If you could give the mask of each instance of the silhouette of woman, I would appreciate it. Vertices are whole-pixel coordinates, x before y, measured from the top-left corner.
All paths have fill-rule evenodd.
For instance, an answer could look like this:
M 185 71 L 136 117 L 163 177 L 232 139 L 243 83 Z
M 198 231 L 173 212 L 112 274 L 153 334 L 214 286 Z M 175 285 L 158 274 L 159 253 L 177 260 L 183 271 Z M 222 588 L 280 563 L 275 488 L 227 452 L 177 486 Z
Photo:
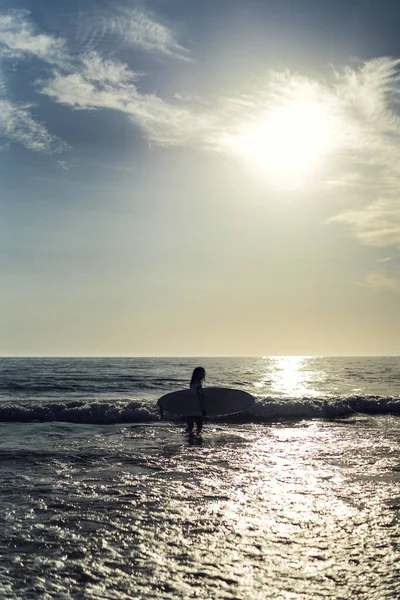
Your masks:
M 203 397 L 202 382 L 204 381 L 206 374 L 204 367 L 196 367 L 193 371 L 190 383 L 190 389 L 194 389 L 197 393 L 197 394 L 202 411 L 202 416 L 187 416 L 187 427 L 186 432 L 190 434 L 193 432 L 194 425 L 196 422 L 197 431 L 198 435 L 200 433 L 203 427 L 203 418 L 206 414 L 203 403 Z

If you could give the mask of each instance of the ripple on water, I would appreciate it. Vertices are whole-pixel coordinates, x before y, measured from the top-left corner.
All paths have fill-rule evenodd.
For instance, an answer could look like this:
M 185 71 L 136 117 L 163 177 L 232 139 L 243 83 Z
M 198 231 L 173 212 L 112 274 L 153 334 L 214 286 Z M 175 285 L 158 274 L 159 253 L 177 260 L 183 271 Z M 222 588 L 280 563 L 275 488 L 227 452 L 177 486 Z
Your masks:
M 398 424 L 394 417 L 374 417 L 352 422 L 305 421 L 294 425 L 238 425 L 209 427 L 197 445 L 190 445 L 177 426 L 104 427 L 68 428 L 63 437 L 51 438 L 51 424 L 36 424 L 36 437 L 32 434 L 28 445 L 20 436 L 25 453 L 18 454 L 15 431 L 8 430 L 10 448 L 7 452 L 7 433 L 4 429 L 1 458 L 0 517 L 3 532 L 0 541 L 0 593 L 6 598 L 161 598 L 264 599 L 364 598 L 369 600 L 398 597 L 400 593 L 399 550 L 399 481 Z M 31 450 L 34 460 L 26 460 Z

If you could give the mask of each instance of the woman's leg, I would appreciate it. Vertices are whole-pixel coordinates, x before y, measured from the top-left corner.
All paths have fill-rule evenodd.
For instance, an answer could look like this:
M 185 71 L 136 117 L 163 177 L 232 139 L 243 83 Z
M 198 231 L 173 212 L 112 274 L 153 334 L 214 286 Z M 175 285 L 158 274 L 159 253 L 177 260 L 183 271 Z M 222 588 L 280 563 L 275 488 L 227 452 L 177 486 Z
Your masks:
M 195 419 L 196 418 L 188 416 L 187 419 L 187 432 L 192 432 L 193 430 Z
M 200 433 L 203 427 L 203 421 L 202 417 L 195 417 L 195 420 L 197 428 L 197 432 Z

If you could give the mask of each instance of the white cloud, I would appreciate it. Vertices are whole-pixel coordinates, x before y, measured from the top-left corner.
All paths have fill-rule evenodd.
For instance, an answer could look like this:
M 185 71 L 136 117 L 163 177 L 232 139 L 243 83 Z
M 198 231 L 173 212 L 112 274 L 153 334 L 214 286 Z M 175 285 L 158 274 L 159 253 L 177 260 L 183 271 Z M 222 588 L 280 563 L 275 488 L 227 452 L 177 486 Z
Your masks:
M 154 55 L 186 61 L 191 60 L 189 51 L 178 42 L 176 34 L 168 25 L 160 22 L 159 18 L 149 12 L 137 7 L 122 6 L 118 3 L 113 3 L 109 8 L 105 7 L 94 12 L 81 13 L 81 18 L 77 24 L 76 34 L 82 54 L 98 49 L 97 44 L 112 36 L 119 39 L 117 43 L 135 47 Z
M 131 8 L 119 6 L 114 6 L 108 15 L 101 12 L 89 13 L 76 23 L 77 35 L 82 37 L 82 52 L 89 51 L 94 48 L 85 48 L 85 40 L 102 39 L 104 35 L 116 35 L 126 44 L 140 48 L 144 51 L 185 61 L 191 61 L 188 50 L 177 41 L 175 32 L 166 25 L 162 24 L 151 14 L 137 8 Z M 38 32 L 30 19 L 30 14 L 28 10 L 17 9 L 0 14 L 0 57 L 9 58 L 21 58 L 31 55 L 53 64 L 61 64 L 68 60 L 66 43 L 64 39 Z
M 56 163 L 59 168 L 65 171 L 68 171 L 76 165 L 74 165 L 64 160 L 57 160 Z
M 390 262 L 396 259 L 393 257 L 383 257 L 385 258 L 377 259 L 377 262 L 383 263 L 386 262 Z
M 329 220 L 343 223 L 349 226 L 357 239 L 362 243 L 366 245 L 381 247 L 393 245 L 400 245 L 400 204 L 398 198 L 394 199 L 379 199 L 365 205 L 358 209 L 345 211 L 339 215 Z
M 150 141 L 163 145 L 174 144 L 191 137 L 193 130 L 199 128 L 198 119 L 186 109 L 167 104 L 156 94 L 141 94 L 134 83 L 138 77 L 125 64 L 102 59 L 95 51 L 84 55 L 74 68 L 72 59 L 67 55 L 65 40 L 37 32 L 29 18 L 29 11 L 16 10 L 0 15 L 0 58 L 23 58 L 34 56 L 52 64 L 58 69 L 51 80 L 42 86 L 41 91 L 54 99 L 77 109 L 98 108 L 108 108 L 125 112 L 146 134 Z M 149 51 L 189 61 L 187 50 L 177 42 L 173 33 L 169 28 L 159 23 L 147 13 L 136 9 L 128 11 L 119 8 L 108 22 L 111 30 L 120 34 L 127 43 L 135 45 Z M 5 80 L 0 79 L 0 94 L 3 98 L 0 120 L 1 136 L 20 143 L 33 150 L 50 152 L 66 147 L 47 131 L 44 125 L 36 122 L 30 114 L 28 105 L 19 106 L 6 98 Z
M 62 62 L 65 58 L 65 42 L 61 38 L 57 38 L 45 34 L 37 33 L 33 25 L 28 19 L 29 12 L 22 10 L 17 10 L 4 14 L 0 15 L 0 56 L 7 58 L 22 58 L 26 56 L 32 55 L 51 63 L 57 63 Z
M 149 14 L 137 9 L 130 11 L 125 11 L 123 15 L 117 17 L 117 23 L 125 41 L 130 44 L 140 47 L 147 51 L 158 53 L 186 61 L 190 60 L 189 51 L 177 42 L 175 34 L 171 29 L 157 21 Z
M 366 277 L 362 285 L 369 288 L 377 290 L 394 292 L 395 293 L 400 293 L 400 280 L 389 277 L 384 274 L 373 273 L 366 276 Z
M 65 75 L 59 71 L 55 71 L 54 77 L 41 87 L 40 91 L 56 101 L 70 106 L 76 109 L 84 109 L 105 108 L 117 110 L 126 113 L 132 121 L 141 128 L 150 141 L 162 145 L 174 145 L 198 142 L 206 137 L 206 132 L 210 130 L 213 119 L 211 115 L 202 115 L 186 107 L 172 105 L 166 102 L 156 95 L 141 93 L 136 86 L 137 74 L 128 70 L 126 65 L 113 61 L 104 61 L 95 51 L 84 57 L 78 69 L 73 73 Z
M 230 98 L 215 98 L 206 102 L 190 101 L 178 93 L 176 104 L 168 103 L 155 94 L 146 94 L 139 90 L 139 76 L 122 63 L 103 60 L 98 53 L 93 52 L 84 56 L 73 72 L 66 73 L 56 69 L 53 77 L 41 86 L 40 91 L 58 102 L 80 109 L 108 108 L 124 112 L 141 129 L 151 142 L 163 145 L 190 145 L 227 153 L 232 149 L 224 142 L 249 123 L 253 126 L 269 112 L 299 98 L 313 103 L 320 109 L 321 119 L 326 119 L 326 131 L 330 138 L 325 150 L 332 160 L 318 182 L 337 197 L 343 194 L 354 199 L 355 207 L 338 216 L 335 220 L 352 226 L 361 242 L 378 245 L 395 242 L 398 237 L 398 211 L 393 199 L 400 191 L 399 179 L 400 163 L 400 119 L 390 105 L 399 99 L 399 60 L 381 59 L 368 62 L 355 69 L 345 69 L 341 74 L 337 73 L 330 83 L 288 73 L 270 73 L 265 83 L 252 86 L 246 93 Z M 383 199 L 377 202 L 378 192 Z M 374 227 L 379 216 L 379 227 Z M 387 217 L 392 222 L 386 227 Z
M 59 152 L 66 149 L 67 145 L 62 142 L 48 132 L 44 125 L 33 119 L 29 111 L 30 106 L 18 106 L 7 100 L 0 99 L 0 136 L 23 145 L 27 148 L 34 151 L 50 153 L 55 152 Z
M 27 148 L 34 151 L 50 153 L 65 150 L 68 146 L 56 137 L 49 133 L 45 126 L 37 121 L 33 118 L 30 111 L 33 105 L 18 105 L 7 98 L 7 88 L 5 80 L 0 71 L 0 139 L 4 140 L 0 145 L 0 150 L 8 150 L 10 146 L 9 142 L 14 142 L 22 144 Z
M 380 247 L 400 244 L 400 119 L 397 111 L 400 99 L 400 77 L 399 73 L 400 59 L 381 58 L 367 62 L 355 70 L 346 69 L 342 75 L 337 75 L 337 90 L 353 133 L 352 142 L 349 146 L 342 149 L 343 168 L 336 173 L 334 185 L 346 199 L 347 208 L 341 210 L 339 214 L 329 221 L 345 224 L 351 232 L 362 244 Z
M 37 33 L 28 19 L 28 11 L 16 10 L 0 16 L 0 58 L 5 59 L 23 58 L 29 56 L 34 56 L 51 63 L 61 63 L 65 56 L 65 46 L 64 41 L 44 34 Z M 9 149 L 9 142 L 16 142 L 33 151 L 49 153 L 62 151 L 68 146 L 47 131 L 46 126 L 35 120 L 31 114 L 32 104 L 18 104 L 8 98 L 8 92 L 5 78 L 0 74 L 0 137 L 9 141 L 2 145 L 2 149 Z
M 361 243 L 374 246 L 400 245 L 400 120 L 397 111 L 400 95 L 399 59 L 379 58 L 333 74 L 330 81 L 295 74 L 270 72 L 264 82 L 254 83 L 235 96 L 200 99 L 197 95 L 176 90 L 174 102 L 166 102 L 159 94 L 142 92 L 140 76 L 118 60 L 106 60 L 97 52 L 84 53 L 74 60 L 67 54 L 65 41 L 37 31 L 31 22 L 27 11 L 13 11 L 0 16 L 0 56 L 18 58 L 34 56 L 53 65 L 53 74 L 47 81 L 37 82 L 37 90 L 58 102 L 79 110 L 109 109 L 123 112 L 151 143 L 166 146 L 188 146 L 233 155 L 233 147 L 226 143 L 250 125 L 254 128 L 266 115 L 300 97 L 318 107 L 329 141 L 324 145 L 325 167 L 313 177 L 313 185 L 330 199 L 338 202 L 335 206 L 338 214 L 329 221 L 344 224 Z M 87 21 L 86 25 L 119 36 L 127 43 L 158 55 L 189 60 L 189 51 L 178 42 L 176 34 L 149 13 L 139 9 L 114 7 L 105 19 Z M 0 123 L 3 137 L 23 144 L 32 150 L 48 152 L 59 150 L 64 146 L 42 124 L 35 121 L 27 104 L 18 106 L 7 97 L 4 81 L 0 79 L 1 116 Z M 285 156 L 285 142 L 280 153 Z
M 5 78 L 1 72 L 0 70 L 0 97 L 4 97 L 6 95 L 7 91 L 6 81 Z
M 95 52 L 92 52 L 82 57 L 82 74 L 87 80 L 101 84 L 111 85 L 116 85 L 129 84 L 139 76 L 137 74 L 129 70 L 125 64 L 102 59 L 99 54 Z

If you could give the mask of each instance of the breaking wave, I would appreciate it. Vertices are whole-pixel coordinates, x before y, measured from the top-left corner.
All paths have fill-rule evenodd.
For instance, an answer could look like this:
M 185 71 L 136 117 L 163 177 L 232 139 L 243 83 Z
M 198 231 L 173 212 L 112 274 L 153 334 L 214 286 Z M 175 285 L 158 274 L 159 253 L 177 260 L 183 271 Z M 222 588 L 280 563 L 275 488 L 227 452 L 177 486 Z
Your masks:
M 56 421 L 89 424 L 106 424 L 143 422 L 156 421 L 160 419 L 156 404 L 147 400 L 125 400 L 89 401 L 82 400 L 62 402 L 5 402 L 0 404 L 0 422 L 13 422 Z M 333 418 L 350 416 L 357 413 L 382 415 L 387 414 L 400 415 L 400 397 L 388 396 L 353 396 L 332 399 L 288 398 L 277 399 L 269 397 L 257 400 L 251 408 L 238 414 L 221 417 L 213 417 L 212 421 L 225 422 L 264 422 L 291 419 Z M 180 421 L 179 417 L 167 414 L 165 418 Z

